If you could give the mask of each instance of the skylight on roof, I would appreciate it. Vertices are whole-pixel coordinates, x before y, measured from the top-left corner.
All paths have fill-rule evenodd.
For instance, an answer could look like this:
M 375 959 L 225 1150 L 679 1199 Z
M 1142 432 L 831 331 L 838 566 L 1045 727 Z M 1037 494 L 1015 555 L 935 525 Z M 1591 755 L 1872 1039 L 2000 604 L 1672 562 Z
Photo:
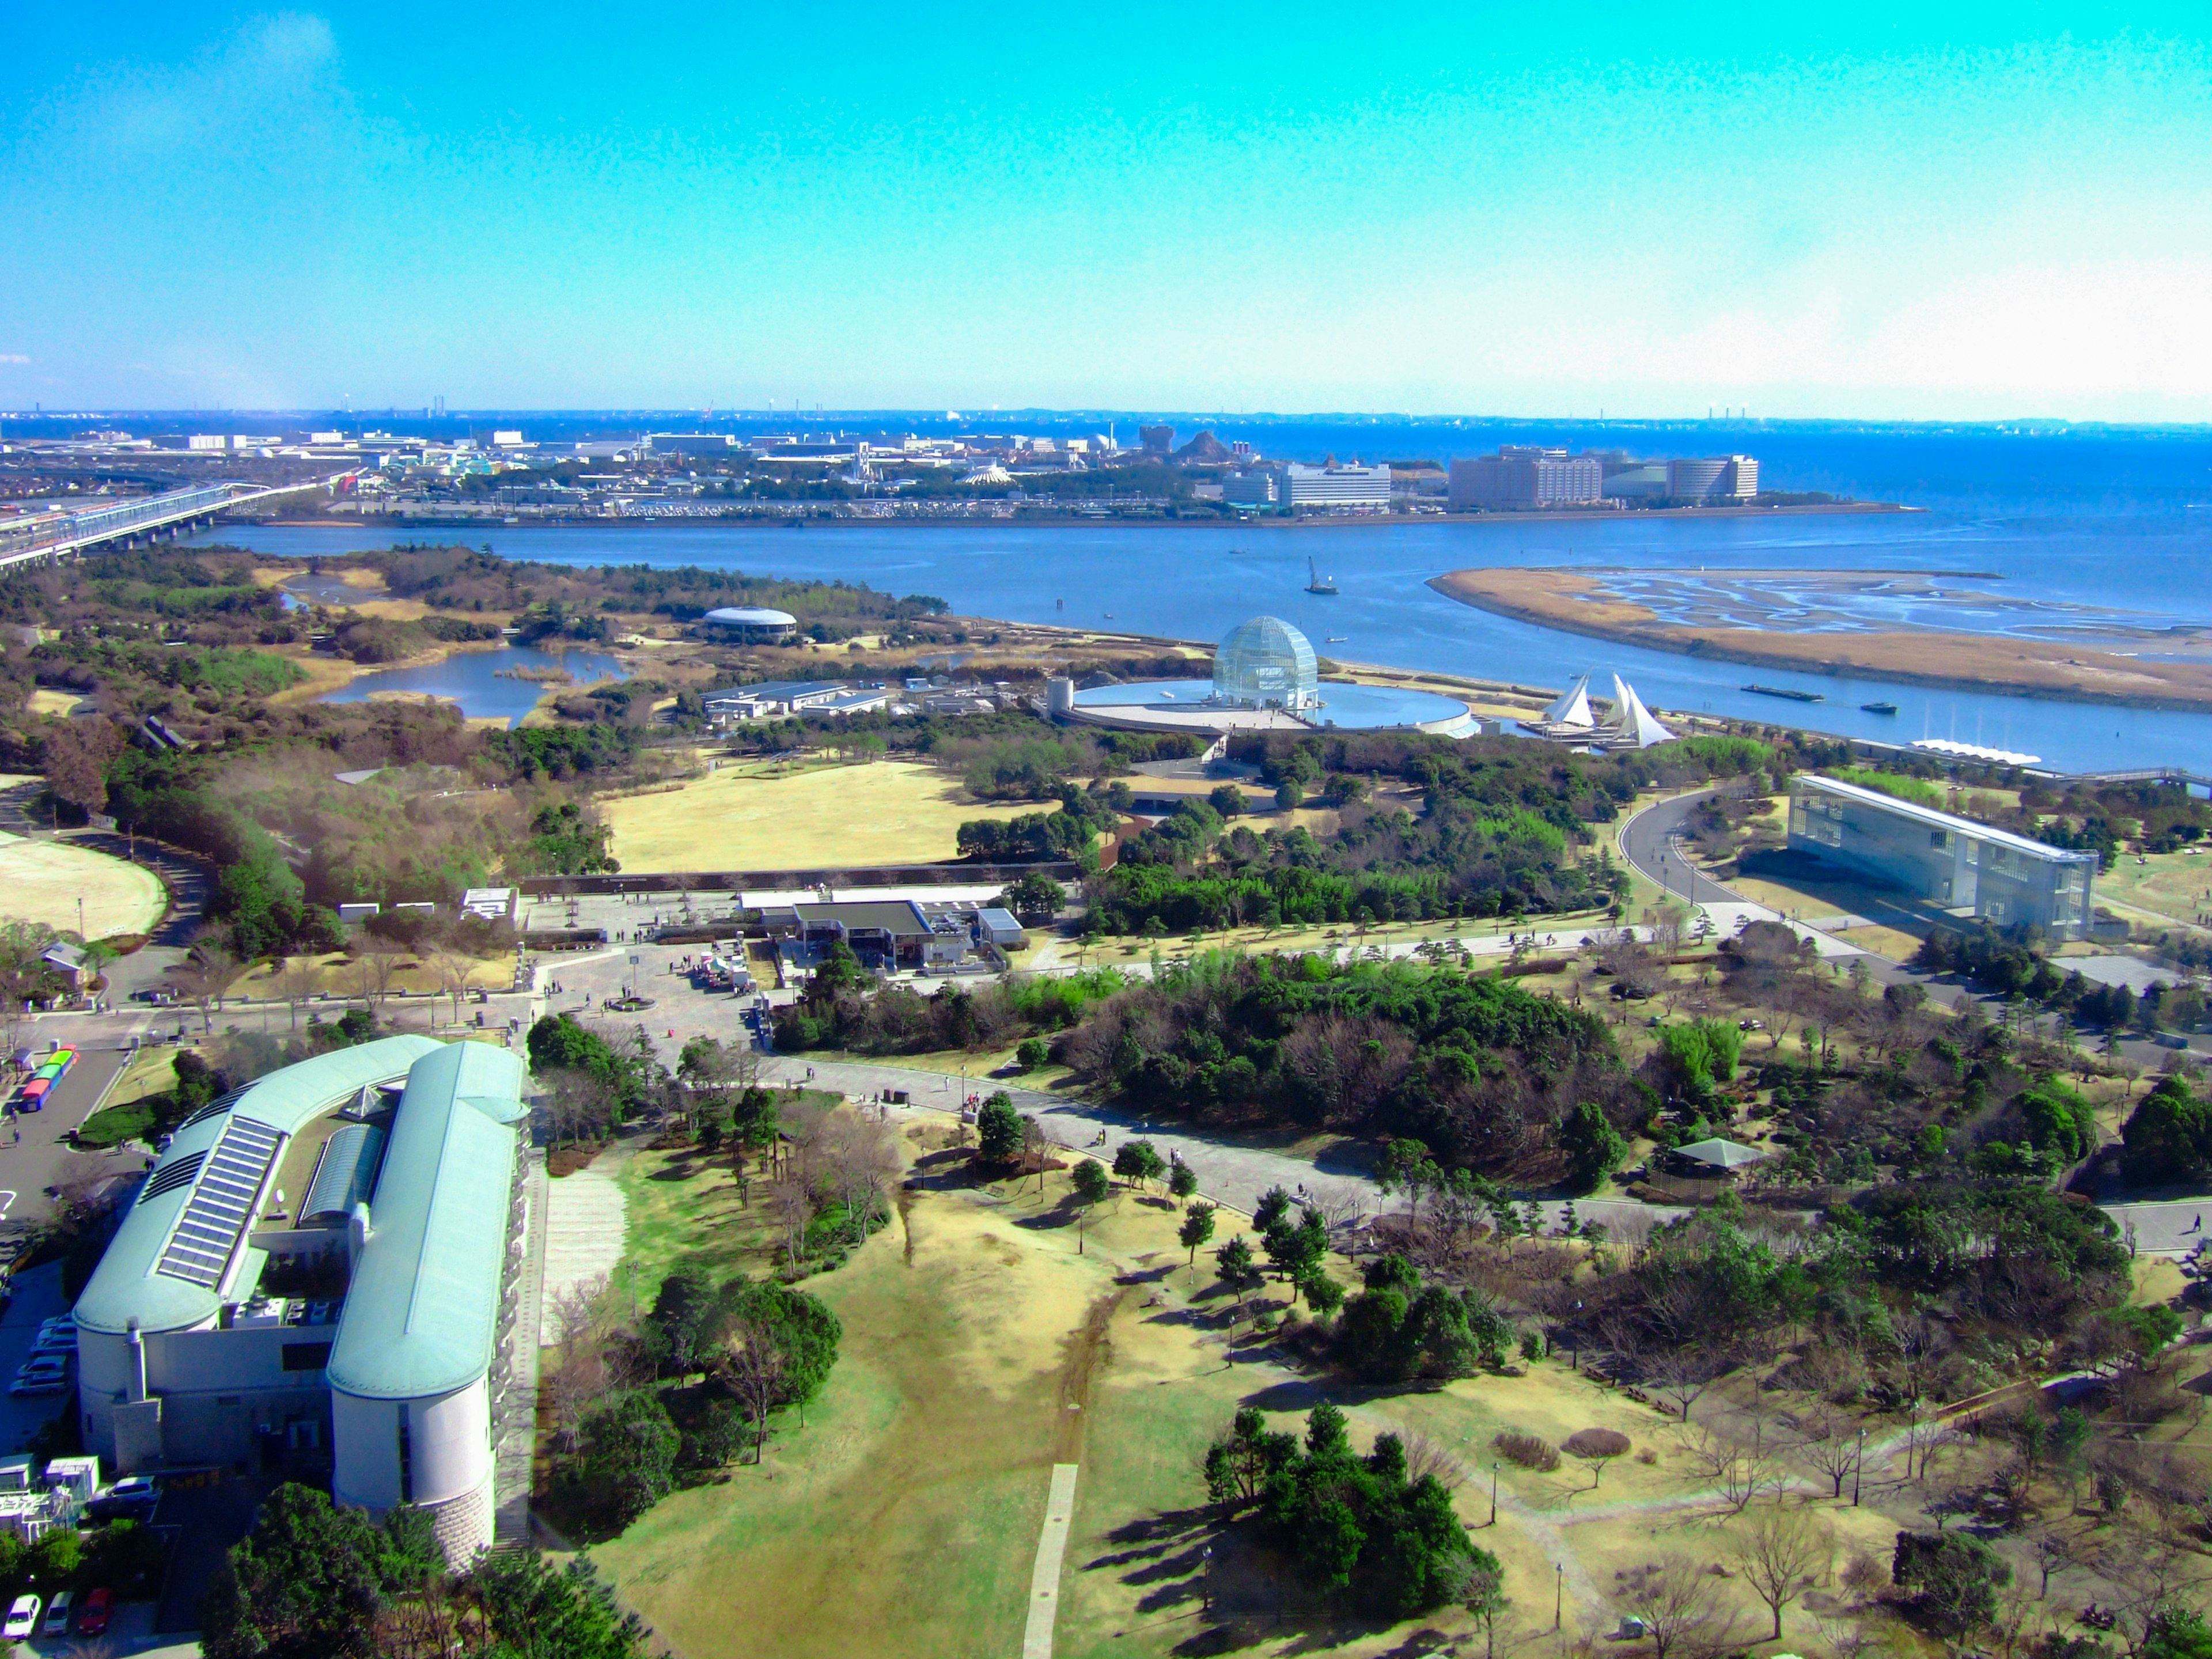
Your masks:
M 209 1156 L 198 1186 L 178 1222 L 157 1267 L 159 1273 L 212 1289 L 219 1282 L 230 1257 L 251 1219 L 255 1200 L 283 1138 L 277 1130 L 249 1119 L 234 1116 Z

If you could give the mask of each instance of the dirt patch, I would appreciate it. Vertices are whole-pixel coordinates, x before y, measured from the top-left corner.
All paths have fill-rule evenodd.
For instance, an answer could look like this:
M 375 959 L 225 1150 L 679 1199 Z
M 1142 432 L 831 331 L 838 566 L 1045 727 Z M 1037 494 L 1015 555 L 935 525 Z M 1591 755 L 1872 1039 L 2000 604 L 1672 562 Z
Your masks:
M 1067 1339 L 1057 1387 L 1058 1433 L 1054 1461 L 1058 1463 L 1081 1463 L 1094 1373 L 1111 1360 L 1109 1330 L 1114 1316 L 1129 1295 L 1127 1287 L 1094 1300 L 1082 1326 Z

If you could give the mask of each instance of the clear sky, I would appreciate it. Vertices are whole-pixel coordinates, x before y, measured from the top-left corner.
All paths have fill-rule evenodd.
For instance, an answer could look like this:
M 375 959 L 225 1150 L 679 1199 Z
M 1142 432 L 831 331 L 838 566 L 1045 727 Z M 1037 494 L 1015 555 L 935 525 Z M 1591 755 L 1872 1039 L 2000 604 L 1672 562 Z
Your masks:
M 453 408 L 1030 406 L 1665 416 L 1747 405 L 1752 415 L 2212 420 L 2212 60 L 2204 4 L 2080 5 L 1271 6 L 370 6 L 283 13 L 125 3 L 8 7 L 0 52 L 0 407 L 376 407 L 445 398 Z

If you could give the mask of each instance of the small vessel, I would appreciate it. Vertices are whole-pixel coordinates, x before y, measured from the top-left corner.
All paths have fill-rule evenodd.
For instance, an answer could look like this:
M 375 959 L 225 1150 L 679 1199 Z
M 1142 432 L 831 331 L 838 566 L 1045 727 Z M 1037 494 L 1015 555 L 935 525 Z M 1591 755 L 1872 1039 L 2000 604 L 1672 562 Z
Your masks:
M 1336 635 L 1326 636 L 1325 643 L 1337 643 L 1348 642 L 1349 636 Z
M 1899 714 L 1899 706 L 1888 701 L 1876 701 L 1861 704 L 1862 711 L 1882 715 L 1893 716 Z
M 1806 703 L 1825 702 L 1824 694 L 1787 688 L 1774 687 L 1754 683 L 1744 685 L 1741 689 L 1747 692 Z
M 1305 591 L 1311 594 L 1331 596 L 1338 595 L 1340 590 L 1333 578 L 1324 578 L 1319 574 L 1314 560 L 1309 556 L 1310 580 Z

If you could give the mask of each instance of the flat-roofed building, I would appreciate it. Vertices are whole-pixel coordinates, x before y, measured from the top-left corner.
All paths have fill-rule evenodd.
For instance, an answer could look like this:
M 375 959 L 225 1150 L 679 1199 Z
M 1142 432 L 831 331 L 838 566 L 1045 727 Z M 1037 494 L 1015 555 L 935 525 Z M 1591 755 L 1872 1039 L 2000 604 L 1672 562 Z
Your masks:
M 1680 459 L 1668 461 L 1667 495 L 1681 500 L 1731 499 L 1747 501 L 1758 494 L 1759 465 L 1755 459 L 1743 454 L 1721 457 Z
M 1311 466 L 1290 462 L 1281 469 L 1282 502 L 1294 511 L 1388 512 L 1391 503 L 1391 472 L 1388 465 Z
M 329 1477 L 336 1500 L 380 1512 L 403 1502 L 425 1508 L 448 1559 L 461 1565 L 493 1540 L 495 1400 L 505 1384 L 508 1278 L 517 1225 L 522 1062 L 504 1048 L 407 1035 L 337 1050 L 272 1073 L 186 1118 L 138 1191 L 76 1305 L 80 1426 L 85 1447 L 122 1472 L 240 1465 L 266 1476 Z
M 1563 449 L 1539 449 L 1525 447 L 1505 447 L 1495 457 L 1454 461 L 1449 472 L 1448 504 L 1455 511 L 1481 507 L 1498 509 L 1557 507 L 1596 504 L 1603 496 L 1603 463 L 1594 456 L 1571 456 Z
M 1964 911 L 2000 927 L 2035 927 L 2057 939 L 2081 937 L 2090 929 L 2096 854 L 2066 850 L 1853 784 L 1802 773 L 1791 779 L 1788 847 L 1954 911 Z

